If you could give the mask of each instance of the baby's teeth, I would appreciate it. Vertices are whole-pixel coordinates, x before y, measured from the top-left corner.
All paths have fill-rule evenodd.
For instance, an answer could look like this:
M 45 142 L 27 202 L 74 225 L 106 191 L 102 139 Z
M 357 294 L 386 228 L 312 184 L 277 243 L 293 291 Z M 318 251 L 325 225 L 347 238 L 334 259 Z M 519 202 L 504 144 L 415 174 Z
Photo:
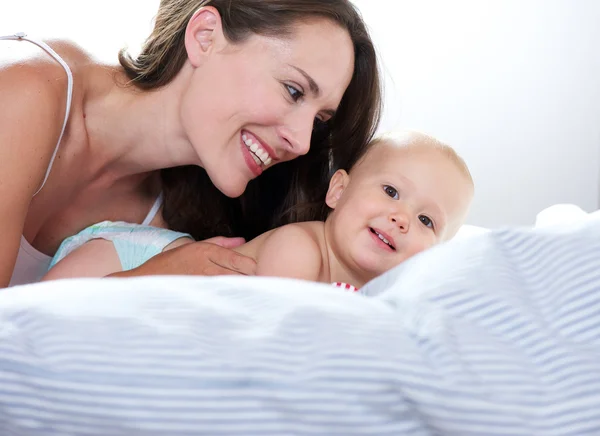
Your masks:
M 266 161 L 264 162 L 265 166 L 267 166 L 271 164 L 272 160 L 270 157 L 267 157 Z
M 251 143 L 247 145 L 249 146 L 251 151 L 255 153 L 257 152 L 259 148 L 257 144 L 251 142 Z
M 247 140 L 248 139 L 246 134 L 244 134 L 243 133 L 242 138 L 245 143 Z
M 390 245 L 389 241 L 384 237 L 381 234 L 377 233 L 378 237 L 384 242 L 389 245 Z

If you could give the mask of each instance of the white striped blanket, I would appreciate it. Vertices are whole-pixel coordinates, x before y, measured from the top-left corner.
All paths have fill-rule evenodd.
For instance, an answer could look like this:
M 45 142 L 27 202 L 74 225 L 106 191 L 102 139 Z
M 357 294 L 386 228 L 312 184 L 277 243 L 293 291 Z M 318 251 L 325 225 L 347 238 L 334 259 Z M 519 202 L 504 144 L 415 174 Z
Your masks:
M 590 220 L 564 228 L 494 231 L 444 245 L 419 255 L 354 293 L 319 284 L 269 278 L 212 278 L 170 277 L 61 281 L 13 288 L 0 292 L 0 436 L 242 435 L 600 435 L 600 220 Z

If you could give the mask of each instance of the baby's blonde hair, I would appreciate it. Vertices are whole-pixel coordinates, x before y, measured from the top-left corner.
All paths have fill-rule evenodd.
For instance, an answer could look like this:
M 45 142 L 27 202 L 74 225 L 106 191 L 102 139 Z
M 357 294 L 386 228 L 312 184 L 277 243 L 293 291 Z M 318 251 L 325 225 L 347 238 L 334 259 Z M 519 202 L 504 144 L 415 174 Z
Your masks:
M 466 163 L 452 147 L 427 134 L 421 132 L 411 131 L 392 131 L 381 134 L 372 140 L 367 148 L 367 153 L 360 159 L 362 160 L 366 157 L 371 149 L 379 144 L 392 144 L 398 147 L 415 148 L 420 148 L 425 147 L 440 153 L 454 163 L 459 170 L 466 178 L 471 185 L 474 185 L 472 176 Z

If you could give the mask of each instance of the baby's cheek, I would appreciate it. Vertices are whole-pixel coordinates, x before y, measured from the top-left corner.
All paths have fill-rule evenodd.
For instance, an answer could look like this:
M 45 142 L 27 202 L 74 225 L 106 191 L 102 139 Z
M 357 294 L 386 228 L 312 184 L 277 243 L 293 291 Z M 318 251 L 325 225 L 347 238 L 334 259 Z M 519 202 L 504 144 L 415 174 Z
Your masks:
M 417 254 L 427 249 L 432 247 L 436 243 L 435 238 L 426 237 L 420 238 L 415 240 L 411 245 L 409 252 L 410 256 Z

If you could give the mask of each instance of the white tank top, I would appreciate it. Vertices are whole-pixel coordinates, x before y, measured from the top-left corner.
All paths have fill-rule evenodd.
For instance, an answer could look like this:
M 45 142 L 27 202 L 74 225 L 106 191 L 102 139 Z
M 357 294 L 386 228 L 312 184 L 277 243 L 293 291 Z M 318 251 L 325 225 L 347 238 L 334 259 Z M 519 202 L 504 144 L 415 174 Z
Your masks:
M 9 285 L 12 286 L 36 282 L 40 280 L 47 271 L 52 258 L 37 250 L 21 235 L 21 241 L 16 263 Z M 73 91 L 73 80 L 71 71 L 69 67 L 66 63 L 52 48 L 42 41 L 35 40 L 28 37 L 23 33 L 6 36 L 0 36 L 0 40 L 23 40 L 28 41 L 38 46 L 44 50 L 60 64 L 64 69 L 68 77 L 65 117 L 60 135 L 42 183 L 34 195 L 40 192 L 47 180 L 59 148 L 66 126 L 69 116 Z M 162 205 L 162 195 L 159 195 L 151 209 L 141 225 L 149 225 Z

